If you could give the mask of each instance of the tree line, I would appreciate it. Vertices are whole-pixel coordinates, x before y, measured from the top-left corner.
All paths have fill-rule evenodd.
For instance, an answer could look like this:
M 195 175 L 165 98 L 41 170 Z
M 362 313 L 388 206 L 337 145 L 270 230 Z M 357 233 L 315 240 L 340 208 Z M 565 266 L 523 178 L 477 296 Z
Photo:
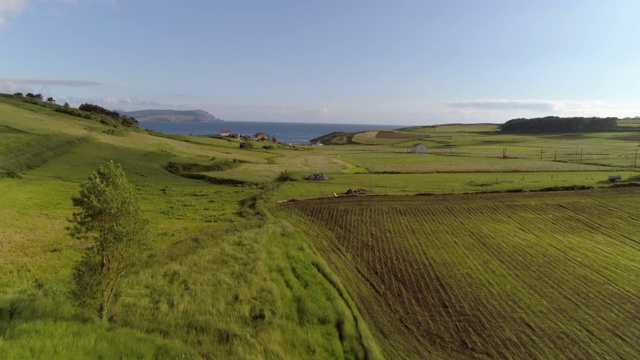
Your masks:
M 45 100 L 42 94 L 37 94 L 29 93 L 25 94 L 18 92 L 13 94 L 13 97 L 34 104 L 52 108 L 54 111 L 86 119 L 99 121 L 106 125 L 117 127 L 121 126 L 130 127 L 138 127 L 138 122 L 135 118 L 120 114 L 116 111 L 112 111 L 97 105 L 88 103 L 81 104 L 77 109 L 72 107 L 66 102 L 62 106 L 58 105 L 53 97 L 49 97 Z M 2 94 L 2 96 L 12 97 L 9 94 Z
M 618 118 L 614 117 L 598 118 L 600 117 L 568 117 L 546 116 L 548 117 L 526 119 L 524 118 L 512 119 L 501 125 L 501 131 L 507 133 L 562 133 L 585 132 L 598 132 L 614 130 L 617 126 L 617 122 Z
M 103 115 L 116 120 L 119 120 L 124 126 L 133 127 L 138 125 L 138 122 L 135 118 L 120 114 L 116 111 L 112 111 L 94 104 L 84 103 L 79 106 L 78 109 L 84 111 L 95 114 Z

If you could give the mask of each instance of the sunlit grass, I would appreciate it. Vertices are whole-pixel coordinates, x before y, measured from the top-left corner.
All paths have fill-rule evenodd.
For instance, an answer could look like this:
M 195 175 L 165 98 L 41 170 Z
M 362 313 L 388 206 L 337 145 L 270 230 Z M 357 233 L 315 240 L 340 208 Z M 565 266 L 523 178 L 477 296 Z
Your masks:
M 430 149 L 428 154 L 407 154 L 415 139 L 387 140 L 378 138 L 370 131 L 353 137 L 366 145 L 323 146 L 295 149 L 277 146 L 267 150 L 258 142 L 253 150 L 240 149 L 238 142 L 205 137 L 173 136 L 152 136 L 144 131 L 115 131 L 99 123 L 57 114 L 43 107 L 0 101 L 0 155 L 5 159 L 41 145 L 90 133 L 87 137 L 13 163 L 18 178 L 0 177 L 0 354 L 10 357 L 107 358 L 175 358 L 180 356 L 214 358 L 354 358 L 378 358 L 377 348 L 348 293 L 311 245 L 310 239 L 286 222 L 272 219 L 275 202 L 284 199 L 301 199 L 341 195 L 350 189 L 366 189 L 377 195 L 480 192 L 514 190 L 525 191 L 555 186 L 608 186 L 607 175 L 620 172 L 625 183 L 639 173 L 630 167 L 636 142 L 616 139 L 616 133 L 584 136 L 546 137 L 495 134 L 495 125 L 456 125 L 415 129 Z M 141 265 L 125 277 L 111 325 L 93 324 L 77 317 L 70 297 L 71 271 L 86 243 L 71 238 L 66 228 L 72 211 L 71 197 L 77 194 L 80 185 L 96 168 L 111 160 L 120 163 L 141 197 L 141 206 L 151 225 L 151 238 Z M 234 167 L 204 173 L 211 178 L 239 180 L 247 185 L 223 185 L 177 176 L 164 169 L 169 162 L 209 164 L 234 160 Z M 315 172 L 329 175 L 329 181 L 304 180 Z M 72 334 L 78 346 L 62 338 L 65 333 Z M 511 159 L 501 159 L 505 146 Z
M 363 189 L 368 190 L 377 195 L 411 195 L 424 193 L 443 194 L 454 194 L 513 190 L 520 191 L 527 191 L 551 187 L 574 186 L 590 186 L 597 187 L 611 185 L 607 181 L 610 172 L 596 171 L 594 172 L 549 172 L 505 173 L 446 173 L 410 174 L 332 174 L 330 179 L 326 181 L 313 181 L 303 180 L 284 183 L 268 197 L 271 201 L 325 197 L 344 194 L 350 189 Z M 620 172 L 624 180 L 628 180 L 639 174 L 636 172 Z
M 256 204 L 248 201 L 264 190 L 261 186 L 238 186 L 216 185 L 171 174 L 164 168 L 169 161 L 184 163 L 207 163 L 218 159 L 241 160 L 247 166 L 229 175 L 240 180 L 269 184 L 286 168 L 314 169 L 328 167 L 337 171 L 344 168 L 329 157 L 308 151 L 275 149 L 272 153 L 261 149 L 249 151 L 229 146 L 219 146 L 220 140 L 153 137 L 142 132 L 104 133 L 105 128 L 93 125 L 95 132 L 87 138 L 28 159 L 39 159 L 34 166 L 17 166 L 20 178 L 0 178 L 0 307 L 0 357 L 12 359 L 35 358 L 312 358 L 379 358 L 373 339 L 358 316 L 356 308 L 303 235 L 286 223 L 255 220 Z M 117 296 L 119 300 L 111 324 L 97 324 L 77 317 L 70 294 L 72 269 L 86 243 L 69 237 L 67 220 L 73 211 L 71 197 L 77 194 L 80 184 L 99 166 L 111 160 L 121 164 L 141 197 L 141 206 L 150 222 L 151 236 L 142 264 L 127 275 Z M 22 117 L 24 131 L 35 130 L 27 118 L 43 121 L 51 115 L 13 110 Z M 64 120 L 57 123 L 62 139 L 77 131 L 78 122 L 70 121 L 71 130 L 66 128 Z M 51 140 L 45 127 L 44 131 L 25 134 L 46 143 Z M 6 141 L 7 153 L 14 154 L 23 150 L 14 146 L 9 149 Z M 13 126 L 1 123 L 13 133 Z M 17 145 L 23 138 L 10 141 Z

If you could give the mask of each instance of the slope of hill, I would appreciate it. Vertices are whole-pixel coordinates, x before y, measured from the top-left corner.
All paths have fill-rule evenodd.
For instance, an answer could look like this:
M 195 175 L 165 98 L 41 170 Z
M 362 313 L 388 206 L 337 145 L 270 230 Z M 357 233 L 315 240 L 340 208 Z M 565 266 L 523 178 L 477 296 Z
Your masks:
M 177 122 L 190 121 L 200 122 L 209 121 L 222 121 L 222 120 L 203 110 L 188 110 L 184 111 L 180 110 L 142 110 L 138 111 L 123 112 L 124 115 L 132 117 L 140 121 L 173 121 Z
M 45 103 L 28 103 L 10 97 L 0 97 L 0 162 L 7 164 L 0 171 L 0 352 L 5 359 L 43 358 L 214 358 L 236 359 L 257 358 L 376 358 L 375 346 L 351 300 L 305 236 L 286 222 L 266 218 L 258 202 L 263 189 L 249 182 L 215 182 L 216 174 L 223 173 L 227 162 L 249 167 L 264 164 L 276 155 L 257 149 L 252 151 L 238 149 L 238 144 L 225 140 L 176 136 L 154 136 L 139 129 L 118 129 L 94 120 L 57 112 Z M 68 220 L 75 209 L 71 201 L 89 175 L 110 160 L 120 163 L 140 195 L 145 216 L 150 220 L 150 240 L 145 254 L 136 266 L 124 275 L 110 321 L 102 324 L 77 315 L 73 295 L 73 268 L 90 242 L 71 238 L 68 232 Z M 183 164 L 184 169 L 205 169 L 211 172 L 201 181 L 165 171 L 169 162 Z
M 601 133 L 528 135 L 501 134 L 495 125 L 450 125 L 337 135 L 344 145 L 308 147 L 293 147 L 255 142 L 252 150 L 240 148 L 239 140 L 155 133 L 102 115 L 9 95 L 0 97 L 0 311 L 0 353 L 5 358 L 298 358 L 380 358 L 376 342 L 393 358 L 421 358 L 431 350 L 444 356 L 545 357 L 564 353 L 565 346 L 544 335 L 550 322 L 570 324 L 549 330 L 598 356 L 612 348 L 621 357 L 636 358 L 637 345 L 622 344 L 601 326 L 608 311 L 623 328 L 636 313 L 616 316 L 604 300 L 610 293 L 638 310 L 638 287 L 629 279 L 637 276 L 637 222 L 632 208 L 638 196 L 638 142 L 640 130 Z M 110 160 L 120 164 L 141 196 L 141 205 L 151 224 L 151 240 L 138 265 L 123 278 L 110 324 L 97 324 L 75 314 L 72 270 L 88 243 L 70 238 L 66 222 L 74 210 L 71 199 L 91 173 Z M 591 200 L 585 193 L 566 193 L 543 207 L 533 190 L 610 187 L 609 174 L 620 175 L 606 197 Z M 482 192 L 486 195 L 456 195 L 439 204 L 437 196 L 404 197 L 399 207 L 379 196 L 362 202 L 341 197 L 354 188 L 357 194 L 404 195 Z M 571 323 L 561 316 L 538 317 L 531 309 L 550 310 L 517 290 L 527 284 L 559 305 L 558 311 L 579 321 Z M 420 288 L 412 295 L 411 283 L 425 274 L 434 274 L 444 281 L 439 293 Z M 303 206 L 314 236 L 304 235 L 297 211 L 279 211 L 278 206 Z M 539 279 L 569 286 L 544 286 L 529 279 L 529 263 L 516 259 L 538 260 Z M 524 315 L 526 339 L 514 339 L 515 313 Z M 579 284 L 600 280 L 612 291 L 587 293 Z M 478 248 L 481 240 L 489 240 L 507 256 Z M 626 239 L 633 242 L 626 253 L 606 250 Z M 418 141 L 428 146 L 428 153 L 410 154 L 407 149 Z M 376 318 L 377 308 L 367 301 L 384 303 L 380 308 L 393 312 L 390 317 Z M 637 324 L 617 332 L 625 338 L 637 338 Z M 283 201 L 325 197 L 337 208 L 327 208 L 323 202 Z M 567 302 L 587 299 L 597 296 L 583 308 L 571 309 Z M 576 219 L 587 225 L 586 208 L 598 222 L 586 227 L 571 223 Z M 424 302 L 424 298 L 452 294 L 444 307 L 440 301 Z M 501 314 L 496 298 L 519 312 Z M 326 181 L 305 181 L 313 172 L 329 175 Z M 488 296 L 496 289 L 513 290 L 502 298 Z M 381 292 L 374 296 L 362 296 L 373 283 Z M 473 214 L 465 224 L 452 224 L 467 212 Z M 506 337 L 512 346 L 501 353 L 499 346 Z M 441 256 L 415 258 L 416 250 Z M 605 278 L 613 279 L 625 293 L 612 288 Z M 324 242 L 338 224 L 334 243 Z M 589 269 L 577 265 L 595 256 Z M 451 209 L 448 201 L 459 197 L 460 205 Z M 502 208 L 493 200 L 499 196 L 507 200 Z M 556 257 L 539 257 L 538 248 Z M 395 273 L 399 263 L 410 272 Z M 470 263 L 478 268 L 465 278 Z M 603 276 L 594 280 L 588 271 L 596 271 Z M 525 282 L 503 277 L 518 274 Z M 536 205 L 520 204 L 529 196 Z M 499 263 L 514 270 L 499 272 Z M 381 325 L 376 319 L 388 320 L 390 326 Z M 420 271 L 432 264 L 433 273 Z M 376 340 L 366 328 L 372 324 Z M 536 240 L 542 247 L 526 246 Z M 487 353 L 475 352 L 487 345 Z M 425 336 L 410 337 L 412 331 Z

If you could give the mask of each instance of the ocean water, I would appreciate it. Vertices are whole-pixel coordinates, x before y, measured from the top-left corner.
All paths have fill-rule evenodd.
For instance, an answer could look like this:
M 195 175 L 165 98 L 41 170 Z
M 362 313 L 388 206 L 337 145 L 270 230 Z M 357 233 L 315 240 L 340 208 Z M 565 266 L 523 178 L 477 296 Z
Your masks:
M 355 124 L 335 124 L 301 123 L 259 122 L 226 121 L 220 122 L 180 122 L 158 121 L 140 121 L 139 124 L 143 128 L 171 134 L 200 135 L 217 135 L 223 130 L 228 130 L 233 133 L 237 133 L 245 135 L 253 135 L 258 132 L 263 132 L 269 134 L 269 137 L 275 136 L 278 141 L 288 143 L 293 143 L 306 144 L 313 138 L 333 132 L 356 132 L 370 130 L 389 130 L 403 127 L 399 125 L 377 125 Z

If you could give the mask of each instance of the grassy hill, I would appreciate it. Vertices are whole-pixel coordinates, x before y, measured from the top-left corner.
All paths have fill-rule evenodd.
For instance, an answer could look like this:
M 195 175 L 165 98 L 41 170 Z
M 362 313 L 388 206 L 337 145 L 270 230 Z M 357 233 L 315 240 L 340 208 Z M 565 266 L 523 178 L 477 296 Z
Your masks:
M 265 185 L 247 181 L 247 185 L 219 185 L 170 173 L 165 168 L 168 162 L 210 164 L 225 160 L 260 166 L 276 155 L 268 153 L 243 151 L 225 141 L 200 138 L 186 140 L 182 137 L 154 136 L 140 130 L 122 130 L 91 120 L 52 111 L 51 104 L 37 105 L 6 97 L 0 99 L 0 161 L 5 177 L 0 178 L 0 299 L 0 351 L 5 359 L 44 358 L 317 358 L 360 358 L 376 356 L 375 346 L 344 290 L 302 233 L 280 220 L 268 220 L 253 200 L 263 192 Z M 140 263 L 123 281 L 112 321 L 106 324 L 78 318 L 70 294 L 72 269 L 86 243 L 70 237 L 66 228 L 73 209 L 70 198 L 79 192 L 79 186 L 96 168 L 110 160 L 120 163 L 141 195 L 143 208 L 152 225 L 151 243 Z
M 640 136 L 631 123 L 625 123 L 626 132 L 538 135 L 503 135 L 491 124 L 433 126 L 342 135 L 342 144 L 295 148 L 256 142 L 253 150 L 241 149 L 235 140 L 163 134 L 125 126 L 96 114 L 75 115 L 57 111 L 58 105 L 0 95 L 0 347 L 0 354 L 9 359 L 40 358 L 305 358 L 420 358 L 425 354 L 468 354 L 450 344 L 464 345 L 450 329 L 457 320 L 441 314 L 433 328 L 448 346 L 442 353 L 437 342 L 417 343 L 407 336 L 405 346 L 393 340 L 403 338 L 397 323 L 379 324 L 377 309 L 362 294 L 368 283 L 352 273 L 372 264 L 355 250 L 348 250 L 358 262 L 340 262 L 331 251 L 344 250 L 349 244 L 338 242 L 327 248 L 326 240 L 340 220 L 359 221 L 373 217 L 369 207 L 387 197 L 365 197 L 362 203 L 339 196 L 351 189 L 363 189 L 375 195 L 458 194 L 462 204 L 476 196 L 460 193 L 486 193 L 486 199 L 499 195 L 516 203 L 542 189 L 609 188 L 608 174 L 621 174 L 619 185 L 631 186 L 640 181 L 637 158 Z M 141 205 L 151 224 L 151 241 L 137 267 L 123 279 L 111 321 L 107 324 L 77 316 L 71 294 L 71 271 L 88 243 L 70 238 L 67 227 L 73 210 L 71 199 L 90 174 L 110 160 L 120 163 L 141 196 Z M 328 221 L 314 217 L 322 207 L 301 200 L 331 197 L 336 205 L 365 213 Z M 499 216 L 498 209 L 487 200 L 482 224 L 471 218 L 469 232 Z M 278 202 L 292 200 L 313 214 L 308 221 L 293 211 L 282 211 Z M 453 262 L 438 269 L 440 276 L 459 277 L 465 264 Z M 434 260 L 410 258 L 410 248 L 397 252 L 409 266 L 430 266 Z M 442 246 L 451 234 L 444 231 L 433 235 L 433 243 L 414 244 L 430 252 L 429 246 Z M 487 298 L 484 284 L 468 280 L 480 290 L 466 289 L 464 296 Z M 364 232 L 351 233 L 350 225 L 344 225 L 355 244 L 367 246 Z M 419 141 L 428 146 L 427 154 L 410 154 L 409 147 Z M 381 277 L 394 276 L 395 260 L 387 259 Z M 504 279 L 504 272 L 480 280 L 519 286 Z M 549 213 L 545 207 L 517 215 L 526 218 Z M 328 174 L 328 181 L 306 181 L 308 174 Z M 636 218 L 630 216 L 627 237 L 639 229 Z M 396 232 L 397 241 L 416 239 L 415 233 Z M 394 306 L 395 295 L 372 299 Z M 510 295 L 518 308 L 526 305 L 515 291 Z M 586 248 L 570 254 L 569 259 L 590 254 Z M 479 252 L 469 260 L 475 263 L 486 258 L 487 254 Z M 378 216 L 379 227 L 397 223 Z M 427 204 L 433 197 L 406 197 Z M 602 350 L 615 343 L 602 338 Z M 455 251 L 472 251 L 466 242 Z M 512 233 L 496 233 L 502 242 Z M 519 357 L 516 344 L 508 356 Z M 581 198 L 582 191 L 564 196 Z M 414 230 L 429 231 L 428 223 Z M 629 290 L 636 300 L 639 296 L 634 287 Z M 538 322 L 533 327 L 540 330 L 546 323 Z M 480 316 L 473 321 L 489 321 Z

